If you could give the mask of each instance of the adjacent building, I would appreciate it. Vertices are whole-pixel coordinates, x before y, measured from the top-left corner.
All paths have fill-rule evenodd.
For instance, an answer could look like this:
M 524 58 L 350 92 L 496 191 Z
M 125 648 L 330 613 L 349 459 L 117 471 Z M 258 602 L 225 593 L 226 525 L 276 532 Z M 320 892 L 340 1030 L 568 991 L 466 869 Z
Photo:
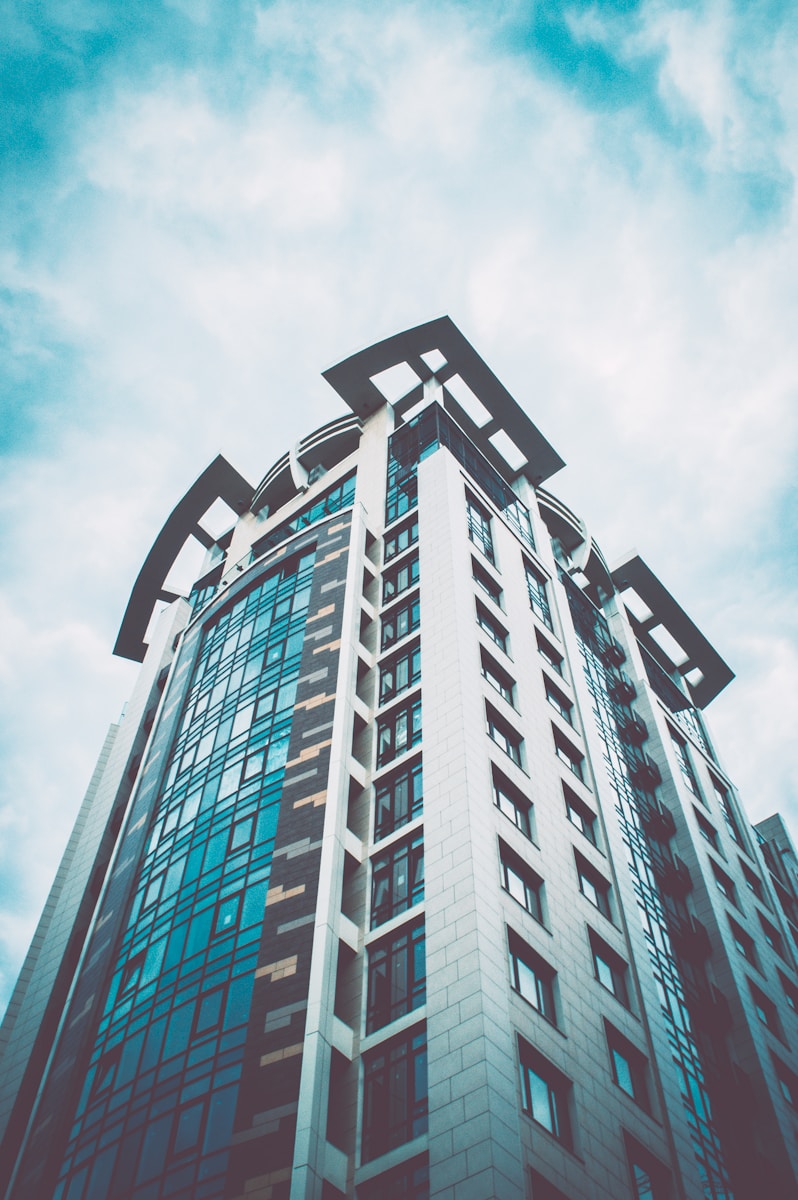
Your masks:
M 115 651 L 143 665 L 123 720 L 110 731 L 0 1033 L 1 1194 L 9 1200 L 336 1200 L 423 1200 L 782 1200 L 798 1195 L 798 859 L 779 816 L 751 828 L 707 730 L 702 712 L 733 674 L 642 557 L 610 569 L 585 524 L 547 489 L 563 461 L 447 317 L 382 341 L 324 373 L 349 410 L 283 453 L 255 488 L 221 457 L 208 467 L 169 516 L 135 583 Z M 206 547 L 205 569 L 187 597 L 168 591 L 168 571 L 189 538 Z M 220 539 L 206 533 L 202 517 L 221 500 L 230 508 L 230 530 Z

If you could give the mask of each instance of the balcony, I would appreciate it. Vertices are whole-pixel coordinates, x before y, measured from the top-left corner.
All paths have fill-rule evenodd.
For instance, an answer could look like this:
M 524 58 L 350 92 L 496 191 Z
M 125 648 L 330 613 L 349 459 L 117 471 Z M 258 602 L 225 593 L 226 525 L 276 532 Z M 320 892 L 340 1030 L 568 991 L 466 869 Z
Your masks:
M 606 666 L 615 667 L 621 666 L 626 661 L 626 654 L 620 643 L 614 639 L 610 639 L 602 648 L 600 652 L 602 660 Z
M 641 746 L 649 737 L 648 729 L 644 720 L 638 716 L 632 715 L 627 715 L 618 718 L 617 723 L 619 735 L 626 744 L 634 746 Z
M 630 779 L 635 786 L 647 791 L 651 791 L 663 781 L 658 764 L 646 754 L 642 753 L 634 758 L 630 765 Z
M 674 921 L 671 926 L 671 933 L 674 946 L 678 954 L 693 963 L 699 963 L 705 961 L 711 955 L 711 943 L 707 929 L 698 919 L 691 915 L 686 919 Z
M 731 1009 L 725 994 L 706 980 L 699 989 L 689 989 L 687 996 L 689 1008 L 697 1026 L 710 1034 L 725 1034 L 729 1032 L 733 1024 Z
M 660 842 L 666 842 L 675 836 L 676 828 L 674 818 L 670 810 L 660 802 L 652 796 L 646 795 L 645 800 L 638 796 L 637 805 L 646 833 Z
M 676 898 L 683 898 L 693 889 L 693 882 L 689 870 L 681 859 L 675 855 L 663 855 L 653 855 L 652 861 L 662 887 L 665 892 Z
M 628 704 L 637 696 L 637 691 L 635 686 L 627 674 L 622 671 L 618 671 L 609 682 L 608 686 L 608 690 L 610 697 L 615 703 L 622 704 Z

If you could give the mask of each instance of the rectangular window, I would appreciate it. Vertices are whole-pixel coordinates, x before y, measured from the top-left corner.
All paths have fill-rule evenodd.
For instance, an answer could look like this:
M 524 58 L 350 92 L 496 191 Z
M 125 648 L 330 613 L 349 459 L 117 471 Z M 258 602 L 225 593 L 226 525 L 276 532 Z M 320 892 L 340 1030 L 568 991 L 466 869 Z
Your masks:
M 748 984 L 757 1017 L 775 1036 L 783 1040 L 783 1033 L 775 1004 L 749 979 Z
M 502 588 L 484 568 L 472 557 L 472 569 L 473 579 L 488 598 L 498 607 L 502 608 Z
M 398 931 L 391 936 L 368 948 L 368 993 L 366 1030 L 369 1034 L 417 1008 L 426 1001 L 425 939 L 424 922 L 419 921 Z
M 553 630 L 553 626 L 547 592 L 547 581 L 544 575 L 529 563 L 525 561 L 525 569 L 528 595 L 531 608 L 535 614 L 549 630 Z
M 532 802 L 516 787 L 494 766 L 492 769 L 494 802 L 500 810 L 526 837 L 531 839 L 534 831 Z
M 672 1200 L 673 1193 L 671 1177 L 667 1168 L 624 1130 L 624 1137 L 634 1200 Z
M 568 1147 L 572 1144 L 571 1126 L 569 1110 L 570 1082 L 559 1070 L 523 1039 L 518 1037 L 523 1105 L 525 1113 L 535 1122 Z
M 563 718 L 567 722 L 573 726 L 572 709 L 573 705 L 557 687 L 547 679 L 544 674 L 544 681 L 546 697 L 548 702 Z
M 420 642 L 414 644 L 380 664 L 380 686 L 379 701 L 381 705 L 388 702 L 418 682 L 421 674 Z
M 500 839 L 499 841 L 502 885 L 503 889 L 533 917 L 540 923 L 544 924 L 543 899 L 543 881 L 531 868 Z
M 547 963 L 513 931 L 508 929 L 508 943 L 510 964 L 511 984 L 516 992 L 552 1024 L 556 1024 L 556 1015 L 554 993 L 554 982 L 556 971 Z
M 419 627 L 420 619 L 420 601 L 417 594 L 392 609 L 382 616 L 381 650 L 385 650 Z
M 412 521 L 405 525 L 400 529 L 387 536 L 384 541 L 384 561 L 389 561 L 418 541 L 418 520 L 416 516 Z
M 377 766 L 381 767 L 418 743 L 422 737 L 421 716 L 421 699 L 420 696 L 393 709 L 377 721 Z
M 693 813 L 698 826 L 699 832 L 704 839 L 717 853 L 722 853 L 720 846 L 717 830 L 693 805 Z
M 415 905 L 423 900 L 424 889 L 423 840 L 420 831 L 415 837 L 395 844 L 389 850 L 372 858 L 372 901 L 371 927 L 374 928 Z
M 523 740 L 520 734 L 502 718 L 490 704 L 486 703 L 486 725 L 488 735 L 500 749 L 504 751 L 518 766 L 522 766 L 522 748 Z
M 558 675 L 563 676 L 563 657 L 543 636 L 536 628 L 535 633 L 538 651 L 544 660 Z
M 593 845 L 597 845 L 597 835 L 596 831 L 597 821 L 596 815 L 563 781 L 562 785 L 565 803 L 566 815 L 569 822 L 583 834 Z
M 575 850 L 575 859 L 580 891 L 585 897 L 602 915 L 611 920 L 610 883 Z
M 383 604 L 389 602 L 417 583 L 419 578 L 419 557 L 417 551 L 394 568 L 386 571 L 383 577 Z
M 783 1097 L 792 1108 L 798 1111 L 798 1076 L 779 1059 L 771 1053 L 774 1068 L 777 1078 L 780 1092 Z
M 741 955 L 755 968 L 759 970 L 759 964 L 754 941 L 750 936 L 731 916 L 727 914 L 728 921 L 731 933 L 735 946 Z
M 552 731 L 556 755 L 579 780 L 584 781 L 584 761 L 583 756 L 553 724 Z
M 364 1056 L 363 1161 L 368 1161 L 426 1132 L 428 1125 L 427 1064 L 426 1032 L 422 1026 L 392 1039 Z
M 480 649 L 482 673 L 487 682 L 502 696 L 507 703 L 514 707 L 514 699 L 515 683 L 509 674 L 481 647 Z
M 473 544 L 480 550 L 491 564 L 495 563 L 493 544 L 491 530 L 491 517 L 485 506 L 467 491 L 466 500 L 468 535 Z
M 765 940 L 772 950 L 782 958 L 786 957 L 785 956 L 783 939 L 775 926 L 760 913 L 757 913 L 758 918 L 761 926 L 763 935 Z
M 717 888 L 726 899 L 737 907 L 739 907 L 737 899 L 736 888 L 731 878 L 713 861 L 711 861 L 711 867 Z
M 711 780 L 716 797 L 729 833 L 732 838 L 741 848 L 746 849 L 727 789 L 711 774 Z
M 690 791 L 703 802 L 701 794 L 690 759 L 686 742 L 669 727 L 669 731 L 680 770 L 686 784 Z
M 529 1175 L 533 1200 L 571 1200 L 568 1196 L 537 1171 L 533 1168 L 529 1168 Z
M 748 888 L 761 903 L 767 905 L 763 884 L 759 876 L 740 859 L 739 861 L 746 884 Z
M 488 636 L 503 652 L 507 653 L 508 634 L 506 629 L 491 615 L 481 602 L 477 599 L 476 604 L 477 623 Z
M 597 934 L 589 927 L 588 932 L 590 943 L 595 977 L 599 983 L 627 1008 L 629 1007 L 628 968 L 624 960 Z
M 421 1156 L 372 1178 L 357 1187 L 357 1200 L 429 1200 L 429 1167 L 426 1157 Z
M 375 786 L 375 840 L 380 840 L 421 814 L 423 803 L 422 764 L 420 759 L 380 780 Z
M 798 1015 L 798 987 L 792 982 L 780 971 L 778 971 L 780 982 L 785 996 L 786 1004 Z
M 648 1065 L 646 1057 L 626 1038 L 605 1020 L 605 1030 L 613 1080 L 620 1089 L 633 1099 L 643 1108 L 648 1111 L 650 1106 L 647 1082 Z

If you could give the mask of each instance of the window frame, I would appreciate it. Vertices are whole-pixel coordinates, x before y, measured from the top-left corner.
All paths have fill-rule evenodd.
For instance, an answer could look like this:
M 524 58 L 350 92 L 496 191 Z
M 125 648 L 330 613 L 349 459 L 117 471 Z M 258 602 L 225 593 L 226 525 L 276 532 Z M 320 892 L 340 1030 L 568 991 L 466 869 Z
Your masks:
M 366 1012 L 366 1035 L 372 1034 L 422 1006 L 426 1001 L 426 979 L 425 923 L 423 917 L 408 923 L 375 942 L 370 943 L 367 949 Z M 374 996 L 379 989 L 380 977 L 384 980 L 383 987 L 387 994 L 384 999 Z M 393 998 L 397 988 L 403 991 L 403 995 Z M 384 975 L 378 974 L 384 959 Z M 422 969 L 421 973 L 416 972 L 420 961 Z
M 419 541 L 418 515 L 416 513 L 412 519 L 383 537 L 383 562 L 389 562 Z M 398 545 L 399 541 L 406 532 L 409 540 L 403 545 Z M 392 550 L 388 549 L 395 546 Z
M 532 610 L 535 615 L 550 631 L 554 632 L 548 588 L 550 581 L 546 575 L 524 557 L 524 564 L 528 598 Z
M 629 983 L 629 968 L 625 960 L 602 939 L 598 933 L 588 926 L 588 935 L 595 979 L 602 988 L 613 996 L 626 1010 L 631 1010 Z M 599 968 L 599 962 L 606 968 L 605 974 L 609 981 L 605 981 Z
M 517 767 L 524 770 L 524 738 L 486 699 L 485 706 L 486 732 L 493 743 L 498 746 Z
M 362 1162 L 371 1161 L 392 1149 L 406 1144 L 428 1130 L 427 1048 L 426 1027 L 423 1023 L 391 1038 L 363 1054 L 364 1072 L 362 1107 Z M 398 1120 L 395 1112 L 400 1106 L 391 1091 L 391 1084 L 401 1084 L 404 1095 L 403 1114 Z
M 380 769 L 409 751 L 422 740 L 422 716 L 421 693 L 416 693 L 380 715 L 376 722 L 376 766 Z
M 381 652 L 389 649 L 419 628 L 420 622 L 420 595 L 418 590 L 381 614 L 380 647 Z M 406 614 L 407 620 L 406 628 L 399 628 Z M 393 633 L 388 632 L 393 625 Z
M 570 1113 L 572 1082 L 534 1047 L 517 1034 L 523 1112 L 539 1127 L 543 1129 L 568 1149 L 573 1149 L 573 1128 Z M 534 1078 L 537 1085 L 534 1090 L 530 1076 Z
M 378 705 L 382 706 L 390 703 L 399 696 L 419 683 L 421 676 L 421 661 L 420 638 L 379 662 L 379 680 Z M 407 663 L 407 674 L 405 683 L 396 682 L 397 671 Z M 392 690 L 387 691 L 384 686 L 388 671 L 393 673 L 393 683 Z
M 487 609 L 479 598 L 475 598 L 476 618 L 478 626 L 499 649 L 509 657 L 508 647 L 509 637 L 509 632 Z
M 482 676 L 489 684 L 511 707 L 516 708 L 515 699 L 516 682 L 496 661 L 488 652 L 485 647 L 480 645 L 480 659 Z
M 466 505 L 466 521 L 469 540 L 484 556 L 488 562 L 495 566 L 496 559 L 492 533 L 492 514 L 485 504 L 474 495 L 470 490 L 466 489 L 465 493 Z
M 382 581 L 382 605 L 388 605 L 419 583 L 419 553 L 417 549 L 388 570 L 383 572 Z
M 503 611 L 504 607 L 502 602 L 503 590 L 501 586 L 477 560 L 472 555 L 472 578 L 483 593 L 497 608 Z
M 424 846 L 422 828 L 393 843 L 389 847 L 372 855 L 371 859 L 370 928 L 375 929 L 397 916 L 412 909 L 424 900 Z M 405 874 L 403 880 L 401 870 L 403 865 Z
M 563 656 L 553 647 L 537 628 L 535 628 L 535 634 L 538 653 L 549 666 L 557 675 L 564 679 L 565 677 Z
M 613 919 L 613 909 L 611 899 L 611 883 L 587 860 L 578 851 L 574 850 L 575 863 L 579 888 L 580 892 L 593 908 L 612 923 Z
M 598 822 L 598 816 L 573 790 L 565 781 L 561 780 L 567 820 L 575 828 L 594 846 L 598 846 L 597 826 Z
M 375 809 L 374 826 L 374 842 L 380 841 L 420 816 L 423 810 L 423 780 L 422 759 L 420 755 L 413 760 L 377 779 L 374 785 L 375 789 L 374 802 Z M 397 785 L 407 782 L 407 790 L 405 811 L 398 820 L 395 813 L 395 790 Z M 390 806 L 381 806 L 391 813 L 390 821 L 380 818 L 381 795 L 391 794 Z
M 514 931 L 508 925 L 507 930 L 507 940 L 511 985 L 512 990 L 552 1025 L 558 1026 L 556 994 L 556 970 Z
M 606 1042 L 610 1065 L 611 1076 L 616 1086 L 646 1112 L 651 1113 L 651 1090 L 649 1084 L 649 1063 L 645 1054 L 609 1022 L 604 1020 Z
M 545 927 L 545 914 L 544 881 L 535 871 L 499 837 L 500 878 L 502 890 L 519 905 L 539 924 Z M 518 881 L 518 887 L 514 890 L 510 882 L 511 877 Z
M 533 802 L 497 768 L 492 762 L 492 788 L 494 805 L 529 841 L 534 841 L 535 826 Z
M 556 756 L 570 771 L 581 782 L 586 784 L 584 766 L 585 756 L 572 745 L 569 739 L 552 723 L 551 727 L 553 736 Z
M 574 704 L 565 695 L 548 677 L 544 671 L 543 675 L 545 695 L 548 703 L 561 717 L 568 725 L 574 728 L 575 724 L 573 717 Z

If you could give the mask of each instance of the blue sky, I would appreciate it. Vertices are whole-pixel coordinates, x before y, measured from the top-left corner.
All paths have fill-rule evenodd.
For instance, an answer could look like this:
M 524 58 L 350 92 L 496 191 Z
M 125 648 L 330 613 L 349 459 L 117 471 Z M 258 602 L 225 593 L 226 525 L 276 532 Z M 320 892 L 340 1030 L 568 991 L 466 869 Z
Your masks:
M 798 164 L 798 18 L 787 4 L 553 3 L 187 3 L 53 2 L 45 6 L 4 5 L 0 109 L 0 412 L 2 580 L 0 658 L 0 1006 L 7 998 L 104 736 L 132 686 L 133 669 L 110 653 L 130 588 L 153 537 L 182 492 L 220 450 L 254 482 L 296 437 L 341 411 L 319 371 L 363 345 L 443 312 L 450 313 L 569 464 L 553 488 L 584 517 L 611 562 L 635 545 L 739 675 L 709 710 L 710 725 L 755 820 L 781 808 L 798 825 L 792 746 L 796 724 L 795 469 L 798 416 L 798 236 L 794 182 Z

